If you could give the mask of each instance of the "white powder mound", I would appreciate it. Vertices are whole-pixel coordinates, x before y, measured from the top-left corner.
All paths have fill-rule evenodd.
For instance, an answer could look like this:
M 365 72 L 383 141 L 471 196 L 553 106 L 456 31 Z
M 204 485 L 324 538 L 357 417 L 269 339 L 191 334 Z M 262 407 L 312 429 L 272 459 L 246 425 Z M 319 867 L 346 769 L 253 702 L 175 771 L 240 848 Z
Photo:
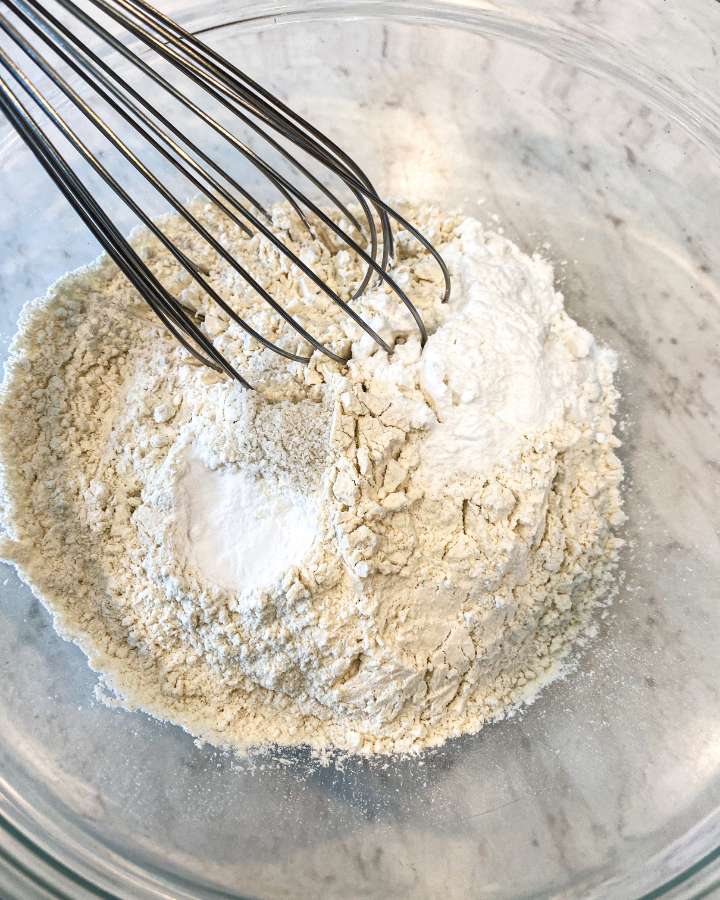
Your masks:
M 424 349 L 405 307 L 385 285 L 374 285 L 355 306 L 395 350 L 389 357 L 263 237 L 247 238 L 209 207 L 198 203 L 196 213 L 267 289 L 323 343 L 353 357 L 344 369 L 317 352 L 305 367 L 263 349 L 225 316 L 149 234 L 139 233 L 134 243 L 162 282 L 191 309 L 218 347 L 259 390 L 248 391 L 198 365 L 165 332 L 109 260 L 67 277 L 23 313 L 0 397 L 1 518 L 6 532 L 0 550 L 52 611 L 58 631 L 81 646 L 109 689 L 128 707 L 140 707 L 215 744 L 241 749 L 275 742 L 374 753 L 421 750 L 500 718 L 536 694 L 611 595 L 620 539 L 622 467 L 614 452 L 615 356 L 567 315 L 549 263 L 469 220 L 428 209 L 406 210 L 439 249 L 453 274 L 453 297 L 443 305 L 441 276 L 433 260 L 401 230 L 392 274 L 417 305 L 431 335 Z M 170 217 L 162 226 L 188 256 L 208 270 L 212 284 L 254 328 L 293 351 L 308 352 L 305 344 L 182 220 Z M 312 237 L 285 206 L 273 209 L 274 228 L 316 272 L 346 298 L 362 277 L 362 264 L 327 231 Z
M 300 493 L 286 491 L 275 494 L 262 478 L 246 475 L 242 469 L 230 468 L 210 469 L 200 461 L 191 461 L 184 476 L 179 480 L 175 504 L 175 516 L 185 535 L 180 544 L 186 565 L 194 567 L 203 582 L 237 593 L 270 587 L 294 566 L 302 564 L 320 530 L 317 513 Z

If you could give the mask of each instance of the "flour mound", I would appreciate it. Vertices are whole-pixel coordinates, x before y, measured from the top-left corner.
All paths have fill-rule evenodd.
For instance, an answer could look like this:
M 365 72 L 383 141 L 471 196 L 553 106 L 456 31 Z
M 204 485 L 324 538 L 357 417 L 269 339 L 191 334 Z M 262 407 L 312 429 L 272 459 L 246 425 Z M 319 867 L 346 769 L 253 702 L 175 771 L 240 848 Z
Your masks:
M 535 695 L 611 595 L 620 539 L 622 467 L 614 452 L 615 356 L 567 315 L 549 263 L 468 219 L 428 209 L 406 211 L 435 243 L 453 274 L 453 297 L 444 305 L 438 266 L 401 230 L 392 274 L 417 305 L 431 335 L 424 349 L 406 309 L 385 286 L 373 286 L 356 308 L 395 350 L 389 357 L 262 236 L 247 237 L 210 207 L 197 203 L 196 214 L 280 302 L 329 348 L 353 356 L 344 369 L 317 352 L 305 367 L 260 347 L 206 298 L 151 234 L 139 232 L 133 242 L 159 278 L 195 315 L 217 346 L 258 389 L 250 392 L 200 366 L 162 331 L 140 298 L 107 258 L 58 282 L 46 298 L 25 308 L 8 363 L 0 403 L 1 513 L 6 535 L 0 549 L 52 612 L 59 633 L 80 645 L 107 686 L 129 707 L 140 707 L 217 745 L 242 748 L 276 742 L 372 753 L 415 751 L 482 727 Z M 161 225 L 190 258 L 208 270 L 211 283 L 254 328 L 296 353 L 308 348 L 181 219 L 169 216 Z M 316 272 L 346 298 L 362 277 L 362 264 L 327 231 L 312 238 L 287 207 L 273 209 L 274 226 Z

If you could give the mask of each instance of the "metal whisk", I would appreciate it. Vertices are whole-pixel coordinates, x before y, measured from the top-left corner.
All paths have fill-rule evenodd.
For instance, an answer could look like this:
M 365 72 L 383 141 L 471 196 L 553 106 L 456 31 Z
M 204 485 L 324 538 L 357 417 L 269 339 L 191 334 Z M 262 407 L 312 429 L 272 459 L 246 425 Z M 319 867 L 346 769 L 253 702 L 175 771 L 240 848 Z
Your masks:
M 57 17 L 41 0 L 2 0 L 0 6 L 11 13 L 12 21 L 0 12 L 0 29 L 178 214 L 311 346 L 340 363 L 347 361 L 312 336 L 199 221 L 96 109 L 98 101 L 87 101 L 44 55 L 48 50 L 114 112 L 146 146 L 158 152 L 200 193 L 248 235 L 258 231 L 386 351 L 392 348 L 351 306 L 375 277 L 384 282 L 411 313 L 424 343 L 427 333 L 416 307 L 388 271 L 393 255 L 393 221 L 412 235 L 436 260 L 444 279 L 444 300 L 450 296 L 449 272 L 433 245 L 411 224 L 379 197 L 369 179 L 353 159 L 317 128 L 187 30 L 143 0 L 88 0 L 93 8 L 121 26 L 155 54 L 152 58 L 168 62 L 202 90 L 209 103 L 197 102 L 161 74 L 157 68 L 72 0 L 54 0 L 66 17 Z M 250 386 L 213 344 L 186 307 L 161 284 L 11 86 L 0 75 L 0 108 L 91 232 L 175 338 L 202 363 Z M 267 209 L 209 151 L 191 139 L 161 106 L 169 98 L 245 159 L 286 199 L 311 233 L 318 222 L 355 253 L 365 266 L 364 278 L 346 302 L 273 232 Z M 307 363 L 309 357 L 288 351 L 254 330 L 207 281 L 206 274 L 165 233 L 84 142 L 13 57 L 0 46 L 0 64 L 70 144 L 135 215 L 155 235 L 205 293 L 236 323 L 264 346 L 289 359 Z M 152 100 L 119 73 L 77 35 L 79 22 L 154 84 Z M 294 176 L 288 177 L 244 142 L 242 133 L 255 135 L 288 165 Z M 303 179 L 341 213 L 341 225 L 293 181 Z M 211 101 L 231 113 L 236 127 L 228 128 L 206 110 Z M 362 212 L 354 216 L 331 185 L 336 183 Z

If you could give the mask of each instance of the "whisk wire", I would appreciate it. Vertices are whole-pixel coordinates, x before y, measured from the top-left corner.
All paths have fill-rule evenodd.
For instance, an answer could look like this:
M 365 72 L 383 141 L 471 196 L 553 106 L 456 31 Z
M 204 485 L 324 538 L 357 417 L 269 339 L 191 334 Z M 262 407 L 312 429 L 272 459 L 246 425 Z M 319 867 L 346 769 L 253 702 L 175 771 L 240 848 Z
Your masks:
M 378 210 L 382 221 L 386 221 L 385 217 L 390 216 L 428 250 L 439 265 L 445 284 L 443 301 L 450 299 L 450 274 L 441 256 L 429 240 L 414 226 L 380 198 L 364 174 L 342 150 L 317 129 L 291 109 L 206 45 L 196 36 L 184 29 L 177 23 L 142 0 L 113 0 L 124 8 L 137 8 L 148 14 L 142 18 L 149 25 L 154 18 L 167 26 L 162 32 L 165 38 L 182 47 L 187 53 L 191 53 L 189 44 L 202 52 L 194 57 L 199 59 L 207 70 L 216 75 L 241 96 L 245 95 L 239 80 L 245 82 L 263 98 L 271 99 L 285 115 L 279 119 L 284 136 L 292 140 L 291 134 L 298 134 L 292 123 L 291 118 L 308 129 L 316 139 L 331 146 L 333 151 L 350 163 L 349 169 L 356 171 L 354 175 L 350 172 L 343 176 L 337 169 L 336 172 L 355 193 L 361 193 L 368 197 Z M 383 245 L 392 256 L 392 230 L 388 227 L 388 234 Z M 109 6 L 106 0 L 90 0 L 93 4 L 101 8 Z M 233 80 L 221 67 L 214 64 L 212 60 L 219 62 L 236 76 Z M 324 155 L 323 159 L 330 168 L 334 166 L 334 157 Z M 268 109 L 269 105 L 255 95 L 255 101 L 261 108 Z M 314 148 L 304 146 L 308 153 L 314 154 Z M 124 18 L 118 17 L 117 21 L 126 22 Z
M 319 350 L 325 352 L 338 362 L 344 362 L 342 358 L 323 347 L 261 287 L 179 201 L 114 133 L 106 124 L 102 122 L 67 83 L 34 48 L 28 46 L 15 29 L 0 14 L 0 27 L 28 53 L 34 61 L 117 148 L 176 210 L 231 265 L 247 278 L 249 284 L 303 337 Z M 119 185 L 78 140 L 76 135 L 68 129 L 63 127 L 55 111 L 38 92 L 33 91 L 29 81 L 1 51 L 0 60 L 37 101 L 73 144 L 117 193 L 122 196 L 118 190 Z M 222 300 L 221 307 L 243 328 L 247 324 Z M 176 256 L 190 274 L 196 271 L 196 267 L 179 252 Z M 277 349 L 271 344 L 263 340 L 264 344 L 272 349 Z M 131 207 L 135 212 L 138 206 L 131 202 Z M 170 247 L 171 242 L 164 238 L 165 245 Z M 154 228 L 156 234 L 161 235 L 160 229 Z M 147 217 L 143 215 L 142 219 L 147 223 Z
M 205 68 L 218 76 L 240 96 L 250 101 L 247 106 L 257 115 L 263 115 L 267 124 L 273 124 L 278 131 L 335 172 L 342 178 L 344 170 L 353 172 L 371 192 L 376 193 L 368 177 L 352 158 L 318 129 L 207 45 L 172 19 L 142 0 L 130 0 L 130 5 L 145 12 L 154 20 L 166 26 L 165 38 L 186 52 L 192 47 L 199 52 L 199 58 Z M 393 253 L 393 238 L 387 214 L 379 205 L 378 212 L 382 227 L 385 265 Z
M 178 52 L 171 53 L 173 63 L 195 73 L 204 88 L 206 80 L 212 83 L 224 96 L 237 103 L 246 111 L 287 137 L 287 126 L 293 124 L 258 106 L 256 97 L 254 103 L 248 102 L 247 92 L 190 45 L 177 37 L 174 30 L 165 26 L 164 17 L 151 7 L 119 0 L 115 3 L 138 18 L 146 28 L 152 28 Z M 266 132 L 233 108 L 236 115 L 247 125 L 255 130 L 272 148 L 278 152 L 319 189 L 362 234 L 362 228 L 356 218 L 342 202 L 294 156 L 286 150 Z M 389 257 L 392 253 L 392 231 L 387 226 L 387 218 L 383 213 L 383 258 L 382 267 L 386 268 Z M 331 156 L 315 154 L 312 145 L 306 138 L 295 142 L 306 152 L 322 160 L 326 166 L 335 166 L 335 161 Z M 374 222 L 364 197 L 356 188 L 350 188 L 361 207 L 371 232 L 375 230 Z M 109 4 L 98 0 L 97 6 L 128 27 L 129 20 L 113 11 Z M 148 33 L 140 29 L 134 32 L 145 42 L 164 54 L 170 53 L 169 49 L 150 42 Z M 362 293 L 371 273 L 368 269 L 368 276 L 356 293 L 356 297 Z M 183 58 L 182 54 L 200 63 L 200 67 Z M 374 239 L 371 254 L 376 259 L 376 243 Z M 284 125 L 284 129 L 278 129 L 278 120 Z M 343 179 L 342 170 L 336 172 Z
M 102 40 L 241 155 L 283 196 L 314 235 L 316 230 L 306 214 L 311 214 L 332 236 L 353 251 L 364 264 L 364 275 L 347 302 L 273 232 L 267 210 L 240 182 L 119 73 L 90 48 L 77 33 L 54 15 L 40 0 L 5 0 L 5 6 L 137 134 L 249 237 L 253 227 L 386 352 L 393 349 L 350 304 L 366 290 L 374 273 L 400 300 L 417 324 L 422 344 L 428 336 L 418 310 L 388 270 L 394 252 L 393 221 L 413 236 L 436 259 L 445 281 L 444 300 L 449 297 L 450 279 L 446 265 L 429 240 L 379 196 L 358 164 L 322 132 L 206 44 L 143 0 L 89 0 L 95 7 L 131 33 L 250 130 L 333 205 L 344 221 L 338 222 L 274 166 L 71 0 L 56 0 L 58 5 Z M 97 240 L 135 287 L 168 331 L 200 362 L 250 387 L 193 319 L 194 312 L 175 299 L 140 258 L 6 81 L 0 76 L 0 108 Z M 304 328 L 208 230 L 26 37 L 0 14 L 0 29 L 181 217 L 305 342 L 338 363 L 348 359 L 325 346 Z M 1 47 L 0 64 L 96 173 L 163 244 L 196 283 L 232 320 L 262 345 L 287 358 L 305 363 L 310 357 L 288 350 L 263 336 L 244 320 L 205 278 L 205 272 L 172 241 L 102 163 L 21 68 Z M 343 201 L 280 140 L 298 148 L 340 182 L 358 204 L 367 231 Z M 348 230 L 369 242 L 367 250 Z
M 143 176 L 233 269 L 293 328 L 316 349 L 337 362 L 344 363 L 348 359 L 335 353 L 320 342 L 281 306 L 165 186 L 59 74 L 37 50 L 29 44 L 5 18 L 0 14 L 0 27 L 41 69 L 73 103 Z M 291 256 L 293 262 L 385 350 L 389 351 L 390 347 L 377 333 L 298 257 L 293 254 L 278 240 L 277 245 Z M 118 193 L 117 184 L 104 167 L 98 166 L 87 149 L 72 141 L 109 185 Z M 126 112 L 96 84 L 92 76 L 86 75 L 91 87 L 123 117 L 132 123 Z M 258 333 L 251 329 L 224 301 L 219 300 L 221 307 L 234 321 L 257 337 Z M 76 71 L 81 71 L 73 60 L 59 48 L 55 48 L 59 56 Z M 134 122 L 137 131 L 153 146 L 163 152 L 153 138 Z M 194 266 L 175 254 L 190 274 L 195 275 Z M 42 33 L 37 26 L 19 13 L 25 23 L 42 37 Z M 269 230 L 256 221 L 261 230 L 275 243 L 277 239 Z M 308 357 L 282 352 L 288 358 L 306 362 Z M 262 338 L 262 343 L 269 348 L 279 352 L 279 347 Z M 201 185 L 189 173 L 183 172 L 190 181 L 202 189 Z M 29 90 L 30 81 L 25 76 L 19 82 Z M 46 102 L 43 106 L 50 116 L 53 110 Z M 19 69 L 13 66 L 13 73 L 17 78 Z M 166 246 L 170 245 L 163 235 L 162 239 Z M 7 56 L 2 61 L 7 67 Z M 147 223 L 147 217 L 141 216 L 142 220 Z M 133 211 L 137 212 L 137 206 L 133 204 Z M 29 91 L 36 99 L 38 95 Z
M 201 119 L 259 169 L 273 183 L 281 187 L 285 196 L 291 195 L 302 203 L 330 230 L 357 253 L 364 262 L 378 274 L 401 300 L 415 320 L 424 343 L 426 334 L 422 321 L 413 304 L 385 270 L 388 261 L 383 256 L 383 264 L 378 264 L 373 256 L 375 242 L 373 233 L 373 246 L 369 254 L 320 208 L 282 175 L 262 160 L 242 141 L 150 67 L 115 38 L 103 30 L 95 21 L 88 17 L 70 0 L 57 0 L 66 9 L 77 10 L 77 15 L 97 33 L 107 35 L 107 40 L 171 95 Z M 222 93 L 218 92 L 186 64 L 180 56 L 170 51 L 167 47 L 102 0 L 91 0 L 94 4 L 105 11 L 160 55 L 172 63 L 216 100 L 262 137 L 262 131 L 235 108 Z M 372 216 L 367 219 L 372 224 Z
M 192 112 L 200 117 L 235 148 L 253 153 L 233 135 L 157 73 L 144 61 L 126 47 L 114 36 L 109 33 L 70 0 L 57 0 L 60 4 L 69 10 L 122 55 Z M 264 172 L 271 182 L 280 188 L 293 207 L 307 225 L 305 216 L 293 197 L 289 195 L 287 188 L 302 202 L 308 201 L 291 183 L 284 181 L 281 185 L 279 173 L 255 156 L 259 168 L 265 166 Z M 359 201 L 365 212 L 370 232 L 370 254 L 375 260 L 377 252 L 377 235 L 375 225 L 366 202 L 360 194 Z M 14 5 L 27 9 L 30 5 L 35 12 L 49 20 L 54 19 L 37 0 L 18 0 Z M 266 212 L 256 199 L 233 181 L 233 185 L 257 208 L 267 216 Z M 65 36 L 89 56 L 89 50 L 69 30 L 63 29 Z M 229 176 L 207 155 L 201 154 L 202 159 L 230 182 Z M 372 273 L 370 266 L 353 298 L 360 296 L 366 288 Z M 194 151 L 198 150 L 181 131 L 173 128 L 173 133 Z M 328 193 L 343 214 L 350 212 L 332 193 Z M 138 96 L 138 100 L 150 111 L 159 115 L 144 97 Z M 117 82 L 123 82 L 113 70 L 108 72 Z M 351 215 L 352 222 L 362 231 L 355 217 Z M 173 127 L 165 117 L 161 117 L 166 126 Z M 55 18 L 54 25 L 62 29 L 62 25 Z M 123 88 L 128 89 L 128 85 L 123 83 Z M 163 52 L 161 46 L 157 52 Z M 202 82 L 195 78 L 196 83 Z
M 133 284 L 172 335 L 199 361 L 217 371 L 224 371 L 247 388 L 251 386 L 214 347 L 204 334 L 191 322 L 187 322 L 177 301 L 166 291 L 140 259 L 131 246 L 97 204 L 59 152 L 54 147 L 45 133 L 2 77 L 0 77 L 0 108 L 16 129 L 40 163 L 108 254 Z M 183 331 L 188 332 L 212 359 L 207 359 L 184 338 Z
M 114 110 L 128 122 L 193 184 L 248 234 L 246 226 L 202 184 L 183 168 L 171 154 L 128 115 L 128 110 L 123 107 L 122 103 L 158 137 L 216 189 L 230 204 L 237 205 L 237 201 L 214 179 L 207 173 L 128 98 L 123 96 L 111 85 L 103 72 L 110 69 L 89 50 L 83 47 L 85 54 L 104 70 L 98 72 L 63 39 L 63 35 L 71 40 L 77 40 L 50 14 L 40 13 L 35 17 L 18 12 L 18 16 L 39 36 L 46 41 L 48 35 L 59 43 L 61 49 L 55 48 L 59 56 L 77 73 L 83 75 L 93 89 L 109 103 Z M 239 206 L 240 213 L 247 219 L 319 288 L 337 304 L 385 350 L 389 349 L 388 345 L 321 279 L 268 228 L 243 206 Z M 96 79 L 121 102 L 120 107 L 97 86 Z M 315 347 L 338 361 L 346 360 L 326 351 L 318 342 L 311 342 Z M 283 353 L 286 357 L 302 361 L 308 359 L 294 354 Z M 143 101 L 145 106 L 156 115 L 161 116 L 147 101 Z M 27 3 L 17 0 L 17 6 L 27 7 Z M 277 347 L 269 342 L 264 344 L 280 352 Z M 188 142 L 193 149 L 202 152 L 193 144 Z M 77 66 L 83 66 L 84 74 Z M 36 8 L 41 5 L 33 3 Z
M 67 139 L 114 191 L 175 257 L 194 279 L 230 317 L 246 331 L 265 346 L 277 353 L 293 361 L 307 362 L 309 358 L 286 350 L 274 344 L 254 329 L 234 311 L 202 276 L 197 267 L 166 235 L 91 152 L 47 99 L 32 83 L 17 65 L 0 49 L 0 63 L 11 72 L 20 85 L 29 93 Z
M 168 31 L 176 34 L 185 47 L 190 44 L 201 50 L 208 68 L 221 77 L 228 79 L 221 66 L 234 73 L 236 89 L 237 81 L 244 82 L 256 93 L 256 101 L 262 106 L 265 100 L 271 100 L 285 115 L 281 120 L 285 128 L 294 133 L 293 120 L 309 131 L 317 141 L 328 145 L 337 156 L 347 164 L 349 169 L 356 174 L 346 179 L 348 186 L 359 191 L 364 190 L 379 212 L 382 222 L 388 214 L 403 228 L 409 232 L 433 257 L 440 267 L 445 284 L 443 301 L 449 300 L 451 287 L 449 271 L 441 256 L 429 240 L 413 225 L 379 197 L 367 177 L 347 154 L 314 126 L 231 63 L 205 44 L 195 35 L 182 28 L 179 24 L 142 0 L 115 0 L 125 7 L 130 6 L 138 7 L 168 26 Z M 384 242 L 392 256 L 392 232 L 389 228 L 389 240 Z M 329 156 L 327 165 L 332 165 Z M 221 65 L 213 65 L 213 60 Z

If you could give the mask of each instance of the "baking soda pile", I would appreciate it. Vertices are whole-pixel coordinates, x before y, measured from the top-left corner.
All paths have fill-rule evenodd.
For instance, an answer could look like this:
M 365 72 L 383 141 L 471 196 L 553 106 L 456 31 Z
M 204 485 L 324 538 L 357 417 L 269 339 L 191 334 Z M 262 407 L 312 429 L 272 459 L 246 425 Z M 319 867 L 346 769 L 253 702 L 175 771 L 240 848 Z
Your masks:
M 417 306 L 431 335 L 423 350 L 408 312 L 386 287 L 375 285 L 355 306 L 395 349 L 389 357 L 262 237 L 248 238 L 202 203 L 195 211 L 282 305 L 330 348 L 353 355 L 345 370 L 317 352 L 306 367 L 266 351 L 220 312 L 150 234 L 136 234 L 133 243 L 159 278 L 199 319 L 218 347 L 258 389 L 251 392 L 197 364 L 163 331 L 134 290 L 108 259 L 66 277 L 24 312 L 7 369 L 0 405 L 2 557 L 12 562 L 53 613 L 58 632 L 79 644 L 108 689 L 127 706 L 142 708 L 215 744 L 241 749 L 275 742 L 369 753 L 415 751 L 477 729 L 535 695 L 611 595 L 620 539 L 622 468 L 614 452 L 615 357 L 566 314 L 550 265 L 470 219 L 417 209 L 405 210 L 439 249 L 453 276 L 451 301 L 444 305 L 438 265 L 401 230 L 392 274 Z M 178 218 L 168 218 L 162 226 L 189 257 L 207 268 L 213 285 L 254 328 L 291 350 L 306 351 L 301 340 Z M 313 239 L 285 207 L 276 207 L 273 227 L 319 275 L 346 297 L 363 276 L 362 264 L 327 233 Z

